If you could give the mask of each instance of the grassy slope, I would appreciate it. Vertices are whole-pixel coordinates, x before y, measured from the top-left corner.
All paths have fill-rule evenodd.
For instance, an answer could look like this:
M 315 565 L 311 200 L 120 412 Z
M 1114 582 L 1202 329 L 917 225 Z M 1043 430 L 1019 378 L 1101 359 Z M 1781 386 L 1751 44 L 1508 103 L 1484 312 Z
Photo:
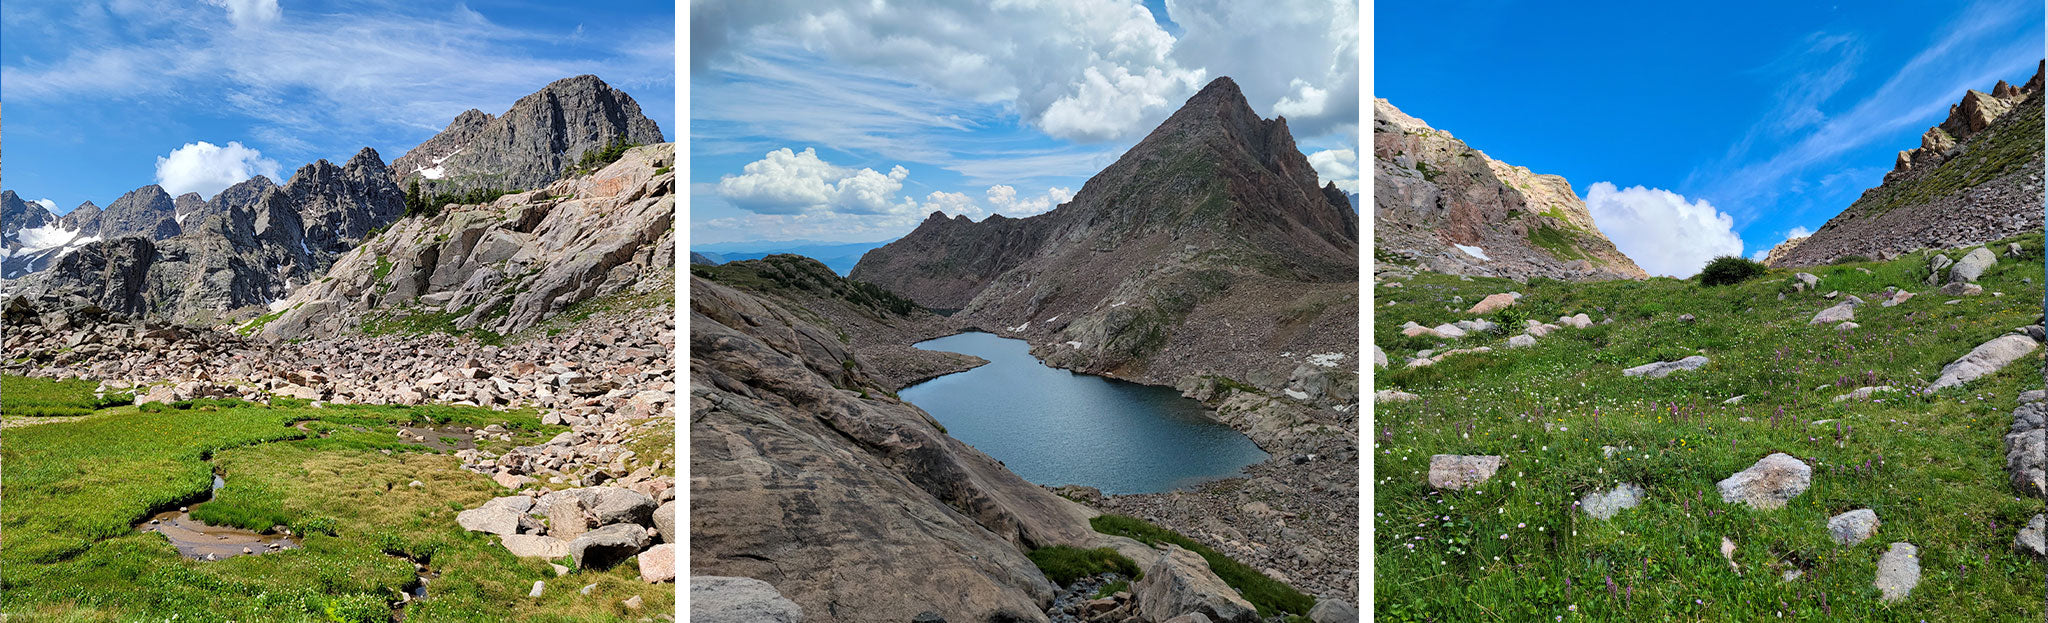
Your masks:
M 395 423 L 508 424 L 526 444 L 557 433 L 529 414 L 453 408 L 352 407 L 319 409 L 229 406 L 211 409 L 109 409 L 84 419 L 9 431 L 4 453 L 7 504 L 0 511 L 6 541 L 0 552 L 0 610 L 19 620 L 91 621 L 176 620 L 381 621 L 391 616 L 386 603 L 415 579 L 407 555 L 441 575 L 429 584 L 430 599 L 406 607 L 407 621 L 541 621 L 630 620 L 641 615 L 619 604 L 631 595 L 644 597 L 643 613 L 665 611 L 674 602 L 673 586 L 641 583 L 633 564 L 556 579 L 544 561 L 512 558 L 491 536 L 464 531 L 454 524 L 454 514 L 505 492 L 485 477 L 461 469 L 454 457 L 395 442 Z M 210 484 L 211 458 L 229 482 L 214 500 L 196 510 L 221 523 L 290 525 L 306 537 L 304 549 L 205 563 L 183 559 L 158 535 L 133 532 L 131 525 L 152 511 L 198 498 Z M 547 580 L 551 588 L 539 599 L 525 597 L 534 580 Z M 333 431 L 323 439 L 291 426 L 303 420 L 312 434 Z M 597 583 L 589 597 L 575 589 Z
M 2022 237 L 2032 257 L 2002 260 L 1983 277 L 1984 296 L 1946 297 L 1923 285 L 1925 260 L 1918 258 L 1808 269 L 1822 278 L 1819 290 L 1859 294 L 1871 303 L 1855 313 L 1862 327 L 1845 334 L 1805 323 L 1830 302 L 1807 293 L 1776 300 L 1792 272 L 1776 270 L 1752 282 L 1712 289 L 1672 279 L 1581 284 L 1514 282 L 1424 274 L 1397 288 L 1379 287 L 1375 334 L 1395 363 L 1378 375 L 1375 389 L 1397 388 L 1423 396 L 1418 402 L 1378 405 L 1374 425 L 1376 612 L 1385 621 L 1680 621 L 1821 620 L 1918 621 L 2041 620 L 2043 563 L 2012 552 L 2014 533 L 2043 503 L 2015 496 L 2004 470 L 2002 440 L 2019 392 L 2043 386 L 2039 352 L 1983 380 L 1929 398 L 1894 394 L 1875 402 L 1830 402 L 1832 397 L 1866 385 L 1922 386 L 1970 348 L 2041 316 L 2041 234 Z M 1505 336 L 1470 336 L 1457 345 L 1493 345 L 1493 353 L 1453 355 L 1434 366 L 1404 370 L 1400 362 L 1435 340 L 1401 337 L 1397 326 L 1410 319 L 1428 326 L 1468 317 L 1461 310 L 1486 294 L 1520 290 L 1531 318 L 1582 312 L 1615 324 L 1554 332 L 1532 348 L 1505 350 Z M 1757 511 L 1720 502 L 1714 484 L 1771 452 L 1787 452 L 1814 465 L 1814 486 L 1783 510 Z M 1425 483 L 1429 456 L 1439 454 L 1503 454 L 1510 462 L 1488 485 L 1464 492 L 1435 492 Z M 1906 602 L 1882 605 L 1871 583 L 1882 551 L 1899 540 L 1919 546 L 1924 578 Z M 1582 495 L 1627 481 L 1646 487 L 1649 501 L 1603 523 L 1571 508 Z M 1876 536 L 1854 547 L 1837 546 L 1825 534 L 1829 516 L 1856 508 L 1874 508 L 1883 523 Z M 1695 354 L 1700 348 L 1713 362 L 1701 371 L 1652 380 L 1622 377 L 1620 369 Z M 1898 307 L 1882 308 L 1869 294 L 1893 284 L 1922 294 Z M 1723 535 L 1737 543 L 1738 576 L 1718 553 Z M 1798 582 L 1780 581 L 1787 560 L 1805 569 Z M 1601 445 L 1631 448 L 1612 458 L 1602 458 Z M 1748 396 L 1739 407 L 1720 404 L 1736 394 Z M 1809 425 L 1826 418 L 1845 425 Z
M 60 380 L 7 375 L 0 377 L 0 408 L 10 415 L 27 416 L 71 416 L 88 414 L 99 408 L 130 403 L 134 397 L 130 394 L 112 393 L 103 398 L 96 396 L 97 382 L 83 379 L 68 379 Z

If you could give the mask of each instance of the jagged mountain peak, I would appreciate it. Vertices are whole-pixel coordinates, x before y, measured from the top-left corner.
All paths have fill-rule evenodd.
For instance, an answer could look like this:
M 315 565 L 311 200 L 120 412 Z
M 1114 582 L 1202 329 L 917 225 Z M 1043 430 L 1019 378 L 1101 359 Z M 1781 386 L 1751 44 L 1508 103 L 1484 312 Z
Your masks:
M 543 187 L 560 178 L 564 170 L 589 151 L 601 149 L 611 143 L 658 144 L 665 140 L 659 125 L 646 117 L 632 97 L 591 74 L 559 79 L 515 101 L 505 113 L 495 117 L 472 108 L 460 114 L 442 131 L 391 162 L 387 174 L 400 185 L 418 181 L 427 192 L 465 191 L 470 189 L 525 190 Z

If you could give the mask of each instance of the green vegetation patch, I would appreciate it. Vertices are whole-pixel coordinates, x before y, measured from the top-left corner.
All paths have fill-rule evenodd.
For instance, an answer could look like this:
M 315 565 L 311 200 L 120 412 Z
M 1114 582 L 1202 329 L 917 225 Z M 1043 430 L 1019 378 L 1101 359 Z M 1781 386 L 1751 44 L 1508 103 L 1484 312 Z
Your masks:
M 102 397 L 95 394 L 100 382 L 76 378 L 62 380 L 12 375 L 0 375 L 0 415 L 11 417 L 70 416 L 88 414 L 99 409 L 129 404 L 135 399 L 130 393 L 110 393 Z
M 1801 269 L 1819 277 L 1818 290 L 1862 297 L 1853 331 L 1806 323 L 1816 312 L 1839 302 L 1808 292 L 1782 294 L 1793 270 L 1770 270 L 1758 278 L 1716 287 L 1670 278 L 1574 283 L 1532 278 L 1529 283 L 1425 273 L 1376 291 L 1375 338 L 1396 363 L 1376 376 L 1374 390 L 1399 389 L 1422 399 L 1376 406 L 1373 423 L 1375 614 L 1390 621 L 1716 621 L 1841 620 L 1896 622 L 2028 621 L 2043 618 L 2040 583 L 2048 564 L 2013 551 L 2014 536 L 2044 503 L 2015 493 L 2004 468 L 2004 439 L 2020 392 L 2043 387 L 2040 351 L 1966 386 L 1931 395 L 1898 392 L 1836 403 L 1834 398 L 1865 386 L 1923 387 L 1970 349 L 2041 316 L 2039 232 L 1991 243 L 1995 251 L 2019 241 L 2029 257 L 2002 257 L 1980 279 L 1983 295 L 1946 297 L 1926 286 L 1925 256 Z M 1478 333 L 1459 340 L 1400 338 L 1397 327 L 1408 320 L 1430 326 L 1469 317 L 1460 311 L 1482 296 L 1513 290 L 1526 294 L 1517 305 L 1539 321 L 1584 312 L 1602 326 L 1557 329 L 1528 348 L 1502 348 L 1503 337 Z M 1775 451 L 1794 455 L 1813 467 L 1812 487 L 1781 510 L 1757 510 L 1721 502 L 1714 484 Z M 1894 541 L 1919 546 L 1922 582 L 1903 603 L 1883 603 L 1872 585 L 1878 556 Z M 1499 455 L 1508 462 L 1486 485 L 1463 491 L 1434 490 L 1425 480 L 1431 455 Z M 1573 503 L 1624 481 L 1646 489 L 1646 502 L 1603 522 L 1591 519 Z M 1836 545 L 1827 535 L 1828 518 L 1860 507 L 1874 510 L 1883 523 L 1876 537 L 1855 546 Z M 1710 357 L 1707 367 L 1656 379 L 1623 377 L 1621 369 L 1692 355 Z M 1493 352 L 1453 355 L 1425 368 L 1401 365 L 1415 350 L 1493 346 Z M 1887 285 L 1920 294 L 1893 308 L 1875 304 Z M 1736 575 L 1719 553 L 1723 535 L 1735 543 Z M 1794 568 L 1804 575 L 1788 583 L 1781 575 Z
M 1528 238 L 1531 242 L 1548 251 L 1560 261 L 1583 260 L 1590 260 L 1592 257 L 1579 248 L 1576 235 L 1564 229 L 1543 225 L 1530 230 Z
M 755 260 L 741 260 L 718 265 L 691 265 L 691 274 L 700 278 L 744 289 L 766 292 L 783 291 L 844 300 L 868 311 L 877 317 L 909 315 L 923 308 L 909 299 L 876 285 L 839 276 L 817 260 L 795 254 L 778 254 Z
M 12 430 L 0 452 L 7 469 L 7 504 L 0 507 L 0 525 L 8 539 L 0 554 L 0 611 L 28 620 L 359 621 L 392 621 L 401 592 L 417 584 L 415 561 L 435 575 L 426 598 L 403 606 L 406 621 L 629 621 L 674 607 L 674 585 L 641 583 L 633 563 L 557 578 L 544 560 L 513 558 L 492 535 L 464 531 L 453 516 L 503 493 L 501 486 L 463 468 L 454 456 L 392 441 L 397 425 L 503 425 L 514 432 L 514 444 L 534 444 L 561 429 L 542 425 L 531 411 L 501 413 L 479 408 L 370 406 L 274 407 L 218 399 L 103 410 L 84 419 Z M 131 525 L 153 512 L 202 499 L 216 468 L 227 484 L 192 512 L 204 521 L 259 530 L 282 524 L 304 538 L 300 549 L 207 562 L 184 559 L 158 534 L 135 531 Z M 548 582 L 542 598 L 526 597 L 535 580 Z M 621 602 L 637 595 L 646 603 L 641 611 L 626 609 Z M 588 596 L 576 588 L 595 583 Z
M 2021 170 L 2028 162 L 2042 157 L 2043 127 L 2043 102 L 2037 97 L 2024 102 L 1991 127 L 1967 139 L 1961 155 L 1905 181 L 1872 189 L 1859 198 L 1845 213 L 1863 216 L 1874 216 L 1902 207 L 1922 204 Z
M 1280 613 L 1306 615 L 1314 604 L 1314 599 L 1283 583 L 1269 578 L 1256 570 L 1183 535 L 1136 518 L 1105 513 L 1090 520 L 1091 526 L 1098 532 L 1135 539 L 1148 545 L 1172 544 L 1196 553 L 1206 560 L 1215 574 L 1257 608 L 1261 616 L 1270 617 Z
M 1116 573 L 1129 578 L 1140 578 L 1142 573 L 1137 564 L 1112 548 L 1085 549 L 1060 545 L 1041 548 L 1030 551 L 1027 556 L 1049 579 L 1062 586 L 1070 584 L 1080 579 L 1104 573 Z
M 1768 271 L 1768 267 L 1760 262 L 1737 256 L 1723 256 L 1712 259 L 1698 275 L 1702 284 L 1708 286 L 1717 286 L 1737 283 L 1758 277 Z

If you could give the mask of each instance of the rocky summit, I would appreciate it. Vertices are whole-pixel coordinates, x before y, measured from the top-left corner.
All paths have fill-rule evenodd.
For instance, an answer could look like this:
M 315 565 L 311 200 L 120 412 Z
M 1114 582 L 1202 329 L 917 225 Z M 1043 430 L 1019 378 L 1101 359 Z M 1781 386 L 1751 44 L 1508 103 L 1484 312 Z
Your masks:
M 1072 200 L 1047 213 L 1022 219 L 993 216 L 981 222 L 935 214 L 906 237 L 865 254 L 849 276 L 880 285 L 934 309 L 955 309 L 964 325 L 1027 341 L 1048 365 L 1153 384 L 1184 384 L 1221 376 L 1277 393 L 1291 388 L 1321 406 L 1356 405 L 1356 391 L 1320 394 L 1301 385 L 1354 385 L 1357 354 L 1358 216 L 1341 191 L 1316 185 L 1317 175 L 1297 148 L 1284 118 L 1261 119 L 1227 77 L 1214 80 L 1116 162 L 1090 179 Z
M 1646 277 L 1646 273 L 1601 233 L 1584 203 L 1562 176 L 1533 173 L 1527 168 L 1496 161 L 1451 135 L 1399 110 L 1385 99 L 1375 99 L 1373 113 L 1374 253 L 1379 269 L 1416 267 L 1447 274 L 1502 277 L 1521 280 L 1536 276 L 1575 281 Z
M 1963 247 L 2040 228 L 2042 221 L 2043 173 L 2043 69 L 2048 69 L 2045 61 L 2030 80 L 2018 88 L 2000 80 L 1990 93 L 1968 90 L 1943 122 L 1925 131 L 1919 147 L 1900 152 L 1882 184 L 1865 191 L 1857 200 L 1807 238 L 1773 249 L 1766 261 L 1770 266 L 1800 267 L 1821 265 L 1847 257 L 1887 259 L 1916 249 Z
M 435 214 L 403 219 L 341 256 L 323 276 L 271 305 L 272 312 L 249 323 L 245 329 L 274 339 L 292 339 L 360 329 L 376 330 L 423 324 L 455 330 L 508 336 L 580 304 L 611 295 L 665 291 L 673 286 L 675 193 L 674 145 L 665 143 L 634 148 L 597 172 L 560 180 L 542 189 L 506 195 L 486 204 L 445 206 Z
M 539 189 L 557 180 L 585 154 L 614 144 L 649 145 L 667 142 L 659 125 L 646 117 L 631 96 L 588 74 L 556 81 L 517 101 L 506 113 L 495 117 L 474 108 L 459 115 L 441 132 L 393 161 L 390 173 L 393 181 L 405 186 L 417 181 L 427 193 L 459 192 L 477 189 L 512 191 Z

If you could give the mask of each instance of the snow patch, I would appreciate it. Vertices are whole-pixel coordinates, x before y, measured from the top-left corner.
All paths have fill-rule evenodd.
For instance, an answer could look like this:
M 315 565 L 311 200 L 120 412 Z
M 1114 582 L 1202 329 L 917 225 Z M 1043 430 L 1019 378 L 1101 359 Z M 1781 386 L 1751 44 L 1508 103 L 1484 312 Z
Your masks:
M 78 240 L 78 231 L 65 229 L 54 222 L 40 227 L 20 229 L 18 233 L 18 241 L 22 245 L 24 253 L 55 248 L 73 244 L 84 244 Z
M 1080 349 L 1084 346 L 1083 342 L 1079 341 L 1069 341 L 1065 343 L 1072 348 L 1076 349 Z
M 1291 398 L 1298 400 L 1306 400 L 1310 397 L 1307 393 L 1292 389 L 1286 389 L 1282 392 Z
M 1458 245 L 1454 244 L 1458 249 L 1467 254 L 1483 261 L 1490 261 L 1481 247 L 1464 245 Z
M 1030 322 L 1028 320 L 1027 322 L 1015 327 L 1008 327 L 1006 331 L 1013 332 L 1021 332 L 1025 330 L 1030 326 Z
M 1117 301 L 1110 305 L 1111 308 L 1120 307 L 1129 304 L 1125 301 Z
M 466 147 L 457 149 L 445 155 L 432 159 L 433 167 L 423 166 L 415 168 L 415 173 L 419 173 L 423 177 L 433 180 L 439 180 L 446 177 L 446 173 L 445 168 L 441 165 L 450 158 L 462 152 Z
M 1314 365 L 1327 368 L 1336 367 L 1338 363 L 1345 359 L 1347 355 L 1343 353 L 1322 353 L 1309 355 L 1306 362 Z

